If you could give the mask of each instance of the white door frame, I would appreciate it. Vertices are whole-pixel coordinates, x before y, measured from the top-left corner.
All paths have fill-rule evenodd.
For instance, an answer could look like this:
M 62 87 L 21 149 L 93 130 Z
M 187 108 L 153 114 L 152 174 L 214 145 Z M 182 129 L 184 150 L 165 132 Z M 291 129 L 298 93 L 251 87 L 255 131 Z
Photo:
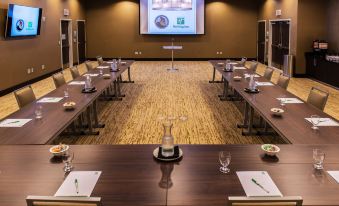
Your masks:
M 290 19 L 271 19 L 273 20 L 269 20 L 269 34 L 268 51 L 268 66 L 273 68 L 279 71 L 281 71 L 281 70 L 272 66 L 272 34 L 272 22 L 287 21 L 289 21 L 289 55 L 291 52 L 291 28 L 292 20 Z
M 78 64 L 80 64 L 79 51 L 79 43 L 78 45 L 79 41 L 79 33 L 78 22 L 84 22 L 85 26 L 85 29 L 86 27 L 86 20 L 78 20 L 76 21 L 77 23 L 77 46 L 76 45 L 77 49 L 77 56 Z M 85 42 L 87 42 L 87 41 L 86 28 L 85 30 Z M 85 45 L 85 54 L 88 54 L 87 53 L 87 43 Z M 86 56 L 88 55 L 86 55 L 84 55 Z
M 267 35 L 266 36 L 267 32 L 267 25 L 266 20 L 259 20 L 257 23 L 257 30 L 260 22 L 264 22 L 265 24 L 265 43 L 264 54 L 265 52 L 264 58 L 264 62 L 266 62 L 267 56 L 267 37 L 266 39 Z M 259 33 L 259 29 L 257 32 L 257 62 L 258 60 L 258 47 Z
M 61 58 L 61 68 L 63 68 L 63 63 L 62 46 L 62 25 L 61 27 L 62 21 L 68 21 L 68 27 L 69 43 L 69 66 L 70 68 L 73 67 L 73 43 L 72 26 L 72 19 L 60 19 L 60 42 Z

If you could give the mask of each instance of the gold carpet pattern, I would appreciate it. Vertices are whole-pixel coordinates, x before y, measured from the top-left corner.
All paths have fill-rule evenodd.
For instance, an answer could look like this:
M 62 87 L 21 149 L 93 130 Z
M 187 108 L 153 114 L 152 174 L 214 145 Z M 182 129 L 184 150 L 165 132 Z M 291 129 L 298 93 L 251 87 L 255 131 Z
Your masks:
M 63 136 L 56 139 L 55 143 L 63 142 L 69 144 L 157 144 L 161 142 L 162 132 L 162 120 L 167 117 L 172 119 L 174 124 L 173 133 L 176 144 L 250 144 L 273 143 L 283 143 L 279 137 L 241 136 L 241 130 L 235 126 L 242 121 L 242 103 L 223 102 L 216 96 L 222 92 L 222 85 L 208 83 L 212 76 L 212 66 L 207 62 L 176 62 L 175 66 L 180 70 L 173 72 L 166 71 L 172 64 L 165 62 L 136 62 L 132 67 L 132 77 L 135 82 L 134 84 L 123 84 L 122 90 L 126 97 L 121 101 L 99 101 L 100 121 L 106 124 L 105 128 L 99 130 L 100 136 Z M 339 101 L 338 91 L 308 79 L 292 79 L 288 90 L 306 100 L 310 87 L 316 86 L 327 89 L 331 94 L 325 111 L 337 119 L 339 113 L 337 105 Z M 0 116 L 4 117 L 17 109 L 16 103 L 12 93 L 0 98 L 1 108 Z M 53 81 L 48 78 L 33 85 L 34 92 L 38 98 L 54 89 Z M 67 80 L 71 79 L 68 69 L 65 74 Z M 264 65 L 259 67 L 259 73 L 263 72 Z M 278 74 L 276 73 L 273 78 L 274 83 Z M 79 68 L 83 72 L 83 65 Z M 220 75 L 216 75 L 219 80 Z

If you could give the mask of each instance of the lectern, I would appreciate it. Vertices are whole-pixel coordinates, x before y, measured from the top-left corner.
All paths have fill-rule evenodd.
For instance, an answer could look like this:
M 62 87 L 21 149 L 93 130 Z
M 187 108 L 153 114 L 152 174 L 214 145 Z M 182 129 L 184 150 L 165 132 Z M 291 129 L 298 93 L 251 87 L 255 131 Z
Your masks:
M 167 50 L 171 50 L 171 54 L 172 54 L 171 58 L 172 60 L 171 64 L 171 68 L 167 69 L 169 71 L 178 71 L 178 69 L 176 68 L 174 68 L 174 50 L 182 50 L 183 48 L 183 46 L 174 46 L 174 42 L 172 40 L 172 45 L 168 46 L 163 46 L 163 49 Z

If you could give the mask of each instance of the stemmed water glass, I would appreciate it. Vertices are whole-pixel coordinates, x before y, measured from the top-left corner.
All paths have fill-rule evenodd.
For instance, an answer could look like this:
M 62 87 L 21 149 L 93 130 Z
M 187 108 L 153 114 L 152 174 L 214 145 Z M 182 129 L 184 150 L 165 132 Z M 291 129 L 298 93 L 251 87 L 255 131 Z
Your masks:
M 312 123 L 312 127 L 310 127 L 314 130 L 318 130 L 320 128 L 317 126 L 320 122 L 320 117 L 317 115 L 312 115 L 310 119 L 311 123 Z
M 72 162 L 74 158 L 74 152 L 68 151 L 64 157 L 63 156 L 63 161 L 65 165 L 64 168 L 64 172 L 66 173 L 71 172 L 73 168 L 72 163 Z
M 279 100 L 280 102 L 280 106 L 283 107 L 286 105 L 286 99 L 285 101 L 286 97 L 287 96 L 283 95 L 281 96 L 280 96 Z
M 42 104 L 37 103 L 35 109 L 34 114 L 35 112 L 35 118 L 38 119 L 42 119 L 43 115 L 43 108 Z
M 314 168 L 319 170 L 323 169 L 323 163 L 325 158 L 325 154 L 322 150 L 318 149 L 313 149 L 313 156 L 314 164 Z
M 231 161 L 231 156 L 230 152 L 224 151 L 220 151 L 219 154 L 219 158 L 220 164 L 223 166 L 219 168 L 222 173 L 229 173 L 230 171 L 230 169 L 228 167 Z

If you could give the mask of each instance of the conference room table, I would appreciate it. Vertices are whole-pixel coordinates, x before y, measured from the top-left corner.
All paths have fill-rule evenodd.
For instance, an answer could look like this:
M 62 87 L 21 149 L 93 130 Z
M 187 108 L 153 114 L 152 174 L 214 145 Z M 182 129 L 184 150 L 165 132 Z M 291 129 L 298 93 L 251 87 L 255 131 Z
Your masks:
M 153 158 L 152 152 L 159 145 L 89 145 L 75 146 L 71 145 L 70 150 L 74 152 L 73 171 L 103 171 L 92 193 L 91 197 L 101 197 L 103 205 L 107 206 L 166 205 L 225 206 L 229 196 L 245 196 L 245 193 L 236 174 L 237 171 L 267 171 L 276 185 L 284 196 L 302 196 L 305 206 L 332 205 L 339 205 L 339 184 L 326 171 L 331 170 L 339 170 L 339 152 L 336 145 L 279 145 L 281 150 L 276 158 L 265 156 L 259 145 L 179 145 L 183 151 L 183 157 L 180 162 L 159 162 Z M 9 206 L 25 206 L 25 199 L 28 195 L 53 196 L 63 182 L 66 176 L 63 170 L 64 164 L 61 159 L 55 158 L 49 153 L 49 146 L 45 145 L 16 145 L 9 146 L 0 146 L 0 205 Z M 326 154 L 324 170 L 317 171 L 313 167 L 312 152 L 314 148 L 323 149 Z M 219 171 L 220 165 L 218 158 L 219 151 L 229 151 L 233 157 L 229 166 L 231 172 L 225 175 Z
M 107 67 L 103 69 L 103 73 L 112 75 L 110 79 L 105 79 L 100 75 L 91 77 L 93 86 L 95 87 L 97 91 L 92 93 L 82 93 L 83 85 L 70 85 L 69 83 L 76 81 L 85 81 L 85 74 L 99 74 L 99 69 L 94 69 L 87 72 L 83 75 L 52 91 L 37 100 L 6 117 L 3 119 L 33 119 L 21 127 L 0 127 L 0 144 L 6 144 L 10 145 L 17 144 L 48 144 L 59 135 L 84 112 L 88 110 L 93 103 L 96 103 L 100 95 L 114 84 L 119 84 L 121 74 L 128 70 L 134 62 L 133 60 L 123 60 L 127 63 L 123 65 L 119 65 L 119 71 L 113 72 L 110 71 L 110 64 L 106 62 L 100 66 Z M 43 119 L 35 119 L 35 111 L 38 101 L 46 97 L 64 97 L 64 91 L 68 88 L 69 98 L 63 98 L 60 102 L 54 103 L 38 103 L 43 106 Z M 63 104 L 68 101 L 72 101 L 76 103 L 75 109 L 70 111 L 66 111 L 63 106 Z
M 248 93 L 243 90 L 249 86 L 249 79 L 244 79 L 244 73 L 253 74 L 253 72 L 248 69 L 244 70 L 235 70 L 232 72 L 224 72 L 224 66 L 217 64 L 226 62 L 223 60 L 211 60 L 210 62 L 222 76 L 224 80 L 224 90 L 222 98 L 227 99 L 228 91 L 230 87 L 238 93 L 245 101 L 245 108 L 248 107 L 248 111 L 243 115 L 248 117 L 248 121 L 244 120 L 245 125 L 247 124 L 250 134 L 255 134 L 252 129 L 253 121 L 253 115 L 254 111 L 258 113 L 287 143 L 298 144 L 339 144 L 339 126 L 319 126 L 319 130 L 316 131 L 311 128 L 313 125 L 304 118 L 309 118 L 313 115 L 317 115 L 322 118 L 330 118 L 336 121 L 336 119 L 302 100 L 286 90 L 276 85 L 268 86 L 258 86 L 260 93 Z M 271 111 L 272 108 L 281 108 L 280 101 L 276 98 L 283 98 L 296 98 L 303 102 L 302 104 L 286 104 L 283 108 L 285 112 L 279 117 L 274 116 Z M 255 81 L 262 82 L 270 82 L 262 76 L 255 78 Z M 232 77 L 237 76 L 243 77 L 240 81 L 235 81 Z

